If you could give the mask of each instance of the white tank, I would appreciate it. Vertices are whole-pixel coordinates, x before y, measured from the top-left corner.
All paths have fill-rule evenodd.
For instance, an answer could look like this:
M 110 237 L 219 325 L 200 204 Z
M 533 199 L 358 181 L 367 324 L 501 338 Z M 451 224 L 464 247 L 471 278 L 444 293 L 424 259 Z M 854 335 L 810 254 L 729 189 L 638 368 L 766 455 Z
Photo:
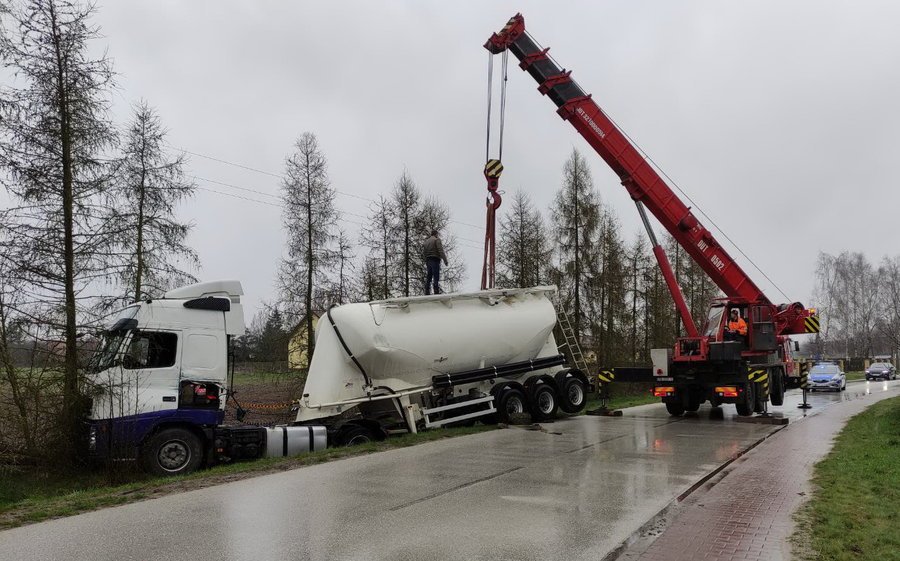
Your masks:
M 552 286 L 521 289 L 494 290 L 471 293 L 413 297 L 344 305 L 334 308 L 318 322 L 315 347 L 297 419 L 303 421 L 334 415 L 347 408 L 328 405 L 365 397 L 372 388 L 387 387 L 395 392 L 431 386 L 433 376 L 505 364 L 558 354 L 552 332 L 556 322 L 556 311 L 550 299 L 557 290 Z M 365 375 L 352 359 L 357 360 Z M 347 346 L 341 344 L 338 332 Z

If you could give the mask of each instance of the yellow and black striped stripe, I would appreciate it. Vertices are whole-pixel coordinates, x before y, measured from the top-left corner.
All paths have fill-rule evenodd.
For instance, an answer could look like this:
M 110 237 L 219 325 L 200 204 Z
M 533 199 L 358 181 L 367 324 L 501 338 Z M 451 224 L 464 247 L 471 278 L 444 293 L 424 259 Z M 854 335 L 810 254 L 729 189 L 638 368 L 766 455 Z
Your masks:
M 598 380 L 602 383 L 610 383 L 615 380 L 615 375 L 613 371 L 609 370 L 602 370 L 598 375 Z
M 496 178 L 500 176 L 503 170 L 503 166 L 500 160 L 492 159 L 485 164 L 484 173 L 486 177 Z
M 751 370 L 748 375 L 748 380 L 752 382 L 764 382 L 768 383 L 768 374 L 767 370 L 763 369 L 758 369 L 754 370 Z
M 808 333 L 820 333 L 820 322 L 818 316 L 811 316 L 806 318 L 804 322 L 805 332 Z

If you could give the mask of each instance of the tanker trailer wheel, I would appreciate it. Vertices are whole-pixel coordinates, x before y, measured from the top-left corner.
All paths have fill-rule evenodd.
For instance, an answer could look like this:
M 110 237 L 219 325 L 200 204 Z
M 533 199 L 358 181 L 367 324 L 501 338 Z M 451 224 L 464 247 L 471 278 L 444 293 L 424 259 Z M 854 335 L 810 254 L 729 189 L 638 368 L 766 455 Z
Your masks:
M 560 387 L 559 396 L 559 407 L 567 413 L 573 414 L 581 411 L 586 406 L 586 391 L 584 383 L 578 377 L 572 376 L 564 379 L 559 383 Z
M 736 403 L 736 409 L 739 416 L 749 416 L 753 414 L 756 400 L 753 389 L 754 383 L 748 383 L 745 387 L 745 389 L 742 400 Z
M 556 415 L 558 407 L 557 397 L 553 388 L 549 385 L 545 383 L 536 385 L 530 395 L 530 408 L 532 419 L 538 422 L 552 418 Z
M 785 384 L 783 372 L 779 369 L 774 369 L 770 371 L 770 391 L 771 389 L 770 399 L 773 406 L 782 406 L 784 401 Z
M 197 469 L 202 461 L 203 447 L 198 437 L 191 431 L 181 428 L 168 428 L 160 431 L 149 438 L 143 445 L 141 449 L 141 461 L 145 470 L 155 475 L 164 476 L 179 475 L 189 473 Z
M 513 421 L 519 421 L 523 415 L 528 415 L 525 395 L 521 390 L 514 388 L 507 388 L 500 393 L 499 397 L 496 401 L 497 414 L 499 422 L 509 424 Z

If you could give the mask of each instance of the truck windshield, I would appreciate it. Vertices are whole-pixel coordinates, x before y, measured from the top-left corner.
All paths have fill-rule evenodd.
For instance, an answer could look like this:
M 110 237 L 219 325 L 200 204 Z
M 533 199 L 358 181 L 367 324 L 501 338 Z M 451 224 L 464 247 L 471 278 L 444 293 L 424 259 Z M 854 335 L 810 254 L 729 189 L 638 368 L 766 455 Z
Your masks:
M 95 373 L 112 367 L 124 340 L 130 331 L 137 327 L 137 322 L 134 318 L 138 314 L 139 306 L 132 306 L 122 311 L 116 319 L 102 332 L 99 346 L 89 362 L 88 367 L 89 372 Z
M 710 310 L 704 328 L 703 335 L 708 336 L 714 336 L 716 335 L 721 322 L 722 315 L 724 311 L 724 306 L 713 306 Z

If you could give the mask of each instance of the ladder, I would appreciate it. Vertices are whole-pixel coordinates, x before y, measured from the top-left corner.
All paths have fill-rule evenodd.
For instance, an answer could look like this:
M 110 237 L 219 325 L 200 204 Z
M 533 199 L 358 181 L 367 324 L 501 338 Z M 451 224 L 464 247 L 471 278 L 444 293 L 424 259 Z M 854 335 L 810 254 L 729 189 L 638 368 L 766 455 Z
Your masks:
M 572 361 L 573 365 L 584 373 L 588 375 L 588 368 L 582 352 L 580 344 L 576 337 L 570 321 L 567 314 L 562 306 L 560 306 L 557 313 L 558 323 L 563 336 L 563 343 L 558 345 L 558 349 L 564 352 Z

